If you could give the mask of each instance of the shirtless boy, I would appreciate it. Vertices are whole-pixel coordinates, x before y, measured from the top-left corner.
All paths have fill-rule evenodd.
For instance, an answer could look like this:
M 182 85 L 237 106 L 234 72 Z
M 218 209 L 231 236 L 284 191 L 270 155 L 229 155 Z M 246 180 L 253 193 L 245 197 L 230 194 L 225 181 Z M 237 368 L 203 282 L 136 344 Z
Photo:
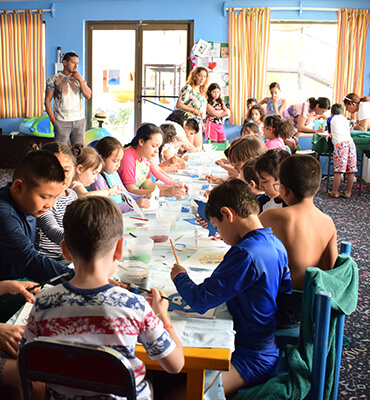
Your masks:
M 292 280 L 293 294 L 288 304 L 280 305 L 276 317 L 276 328 L 283 328 L 295 326 L 300 320 L 300 310 L 302 298 L 302 292 L 295 292 L 303 290 L 305 272 L 308 267 L 318 267 L 324 270 L 331 270 L 338 256 L 337 243 L 337 235 L 334 223 L 330 217 L 322 213 L 314 204 L 313 199 L 320 186 L 321 174 L 320 164 L 314 157 L 306 155 L 292 155 L 281 163 L 279 171 L 280 183 L 273 184 L 279 191 L 281 197 L 289 207 L 274 209 L 269 209 L 260 214 L 260 220 L 265 227 L 271 227 L 274 234 L 283 242 L 288 254 L 288 261 Z
M 306 155 L 292 155 L 281 163 L 279 173 L 280 182 L 274 185 L 279 187 L 280 196 L 290 207 L 266 210 L 260 216 L 262 223 L 265 227 L 271 227 L 275 235 L 283 242 L 288 254 L 293 289 L 303 290 L 304 277 L 306 268 L 311 267 L 318 267 L 324 270 L 332 269 L 338 256 L 336 228 L 331 218 L 320 211 L 314 204 L 313 199 L 320 186 L 321 174 L 320 164 L 314 157 Z

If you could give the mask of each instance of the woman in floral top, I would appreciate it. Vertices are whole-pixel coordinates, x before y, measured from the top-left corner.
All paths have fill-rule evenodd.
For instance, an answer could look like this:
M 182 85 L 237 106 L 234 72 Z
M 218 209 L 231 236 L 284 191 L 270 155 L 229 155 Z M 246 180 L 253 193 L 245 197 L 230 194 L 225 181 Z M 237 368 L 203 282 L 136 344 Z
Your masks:
M 207 101 L 205 96 L 206 94 L 209 77 L 208 70 L 202 67 L 198 67 L 192 70 L 186 82 L 186 85 L 181 89 L 176 107 L 187 112 L 189 116 L 197 119 L 204 132 L 204 126 L 202 121 L 206 116 L 206 109 Z M 193 136 L 193 142 L 192 144 L 198 148 L 201 148 L 202 144 L 202 132 L 199 132 Z

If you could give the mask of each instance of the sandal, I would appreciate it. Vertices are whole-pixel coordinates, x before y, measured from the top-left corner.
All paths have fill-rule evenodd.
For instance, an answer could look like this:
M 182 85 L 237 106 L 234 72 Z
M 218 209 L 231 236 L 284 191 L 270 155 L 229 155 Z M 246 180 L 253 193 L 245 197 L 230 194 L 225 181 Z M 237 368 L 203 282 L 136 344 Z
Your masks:
M 328 194 L 330 197 L 335 198 L 339 198 L 341 197 L 340 192 L 337 192 L 329 191 Z
M 340 197 L 346 198 L 347 199 L 351 197 L 352 196 L 347 196 L 345 192 L 344 191 L 340 191 L 342 192 L 339 192 Z

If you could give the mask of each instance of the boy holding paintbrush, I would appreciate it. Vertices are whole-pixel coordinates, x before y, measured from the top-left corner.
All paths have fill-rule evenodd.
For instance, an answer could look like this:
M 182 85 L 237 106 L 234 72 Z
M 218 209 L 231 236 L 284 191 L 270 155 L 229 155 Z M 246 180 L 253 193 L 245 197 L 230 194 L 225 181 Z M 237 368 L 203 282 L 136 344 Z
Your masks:
M 91 196 L 78 199 L 67 207 L 63 222 L 65 233 L 65 239 L 61 244 L 64 257 L 69 261 L 73 261 L 75 268 L 75 276 L 70 281 L 44 291 L 38 296 L 31 312 L 27 328 L 23 336 L 22 344 L 27 341 L 39 336 L 53 336 L 61 339 L 110 346 L 121 352 L 128 358 L 132 366 L 136 381 L 137 399 L 152 399 L 149 386 L 145 379 L 145 365 L 135 355 L 135 346 L 138 341 L 142 343 L 150 357 L 157 360 L 168 373 L 179 373 L 183 366 L 184 358 L 181 344 L 172 326 L 167 313 L 168 301 L 160 296 L 164 293 L 156 289 L 152 289 L 152 308 L 143 297 L 109 283 L 109 278 L 115 270 L 123 252 L 123 226 L 122 215 L 114 202 L 107 198 L 95 196 Z M 48 391 L 56 398 L 77 396 L 85 394 L 75 389 L 49 386 Z
M 224 241 L 232 246 L 211 276 L 198 286 L 190 279 L 185 268 L 176 263 L 171 272 L 171 277 L 179 293 L 190 307 L 197 312 L 202 313 L 225 302 L 233 318 L 236 333 L 235 342 L 235 350 L 232 355 L 230 370 L 221 374 L 225 393 L 227 398 L 244 386 L 253 386 L 264 382 L 276 374 L 279 364 L 279 351 L 274 341 L 275 315 L 277 308 L 277 297 L 291 294 L 291 282 L 287 254 L 283 244 L 273 234 L 271 228 L 264 228 L 258 217 L 260 207 L 249 186 L 241 180 L 235 178 L 222 183 L 211 191 L 205 210 L 206 217 L 217 229 Z

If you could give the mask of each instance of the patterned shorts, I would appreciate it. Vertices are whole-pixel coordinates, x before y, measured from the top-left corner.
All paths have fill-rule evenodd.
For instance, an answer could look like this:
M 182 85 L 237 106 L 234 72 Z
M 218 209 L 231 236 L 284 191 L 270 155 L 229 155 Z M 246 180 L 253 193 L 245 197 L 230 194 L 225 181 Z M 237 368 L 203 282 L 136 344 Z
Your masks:
M 356 148 L 353 142 L 344 141 L 334 145 L 333 160 L 334 172 L 345 173 L 343 172 L 352 173 L 357 172 L 357 161 Z

